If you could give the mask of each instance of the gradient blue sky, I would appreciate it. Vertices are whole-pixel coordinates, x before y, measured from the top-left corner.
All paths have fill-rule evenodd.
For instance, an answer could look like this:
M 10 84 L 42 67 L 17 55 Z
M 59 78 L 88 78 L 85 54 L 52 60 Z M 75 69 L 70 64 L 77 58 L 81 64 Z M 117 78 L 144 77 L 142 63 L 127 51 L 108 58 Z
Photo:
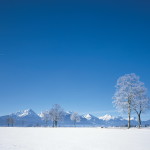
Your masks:
M 127 73 L 135 73 L 140 76 L 146 87 L 150 90 L 150 2 L 146 1 L 107 1 L 62 1 L 35 1 L 21 0 L 15 1 L 2 0 L 0 3 L 0 115 L 6 114 L 27 108 L 31 108 L 37 112 L 50 108 L 53 104 L 58 103 L 66 110 L 76 111 L 80 113 L 92 113 L 96 115 L 102 115 L 107 114 L 118 115 L 112 105 L 112 97 L 115 91 L 116 80 L 121 76 Z M 149 113 L 143 117 L 150 119 Z

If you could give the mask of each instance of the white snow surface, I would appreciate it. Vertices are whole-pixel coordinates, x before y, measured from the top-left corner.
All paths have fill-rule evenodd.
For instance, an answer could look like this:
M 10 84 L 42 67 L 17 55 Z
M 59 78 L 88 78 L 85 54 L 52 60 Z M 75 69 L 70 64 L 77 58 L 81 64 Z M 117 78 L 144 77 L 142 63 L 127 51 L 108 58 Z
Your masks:
M 44 128 L 40 127 L 35 128 L 9 127 L 0 127 L 0 150 L 150 150 L 150 146 L 149 142 L 150 136 L 150 129 L 128 129 L 122 128 L 124 129 L 116 128 L 80 128 Z

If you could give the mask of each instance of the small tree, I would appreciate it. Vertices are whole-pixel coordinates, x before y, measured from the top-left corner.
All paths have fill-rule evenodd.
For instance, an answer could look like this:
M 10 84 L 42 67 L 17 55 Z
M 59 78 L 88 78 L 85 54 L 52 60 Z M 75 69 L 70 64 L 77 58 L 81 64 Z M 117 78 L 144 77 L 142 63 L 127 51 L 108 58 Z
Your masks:
M 7 121 L 8 127 L 11 125 L 13 128 L 14 124 L 14 119 L 12 117 L 8 117 L 6 121 Z
M 51 126 L 56 127 L 57 127 L 58 123 L 59 120 L 60 122 L 63 118 L 64 114 L 64 112 L 60 105 L 56 104 L 50 109 L 49 114 L 51 122 L 52 120 L 53 125 Z
M 76 122 L 80 122 L 80 117 L 77 112 L 75 112 L 71 114 L 70 118 L 73 122 L 75 127 L 76 127 Z
M 6 120 L 8 128 L 10 125 L 10 118 L 8 118 Z
M 116 108 L 120 111 L 127 112 L 128 114 L 128 128 L 130 128 L 130 121 L 132 108 L 132 104 L 135 98 L 137 93 L 136 93 L 138 88 L 143 86 L 143 83 L 139 81 L 139 77 L 137 76 L 135 76 L 137 75 L 133 73 L 131 74 L 127 74 L 121 77 L 117 80 L 116 91 L 114 95 L 113 99 L 116 99 L 113 102 Z
M 50 116 L 49 111 L 46 111 L 42 113 L 42 117 L 46 124 L 47 127 L 48 124 L 49 119 L 50 121 Z

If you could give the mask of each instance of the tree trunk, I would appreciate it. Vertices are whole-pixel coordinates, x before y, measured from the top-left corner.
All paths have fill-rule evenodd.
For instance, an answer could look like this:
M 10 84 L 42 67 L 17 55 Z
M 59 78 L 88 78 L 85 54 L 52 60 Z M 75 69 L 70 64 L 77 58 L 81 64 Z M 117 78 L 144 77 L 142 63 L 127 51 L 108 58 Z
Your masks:
M 76 127 L 76 121 L 74 121 L 74 127 Z
M 55 121 L 55 127 L 57 127 L 57 121 Z
M 52 126 L 53 128 L 54 126 L 54 120 Z
M 139 112 L 138 117 L 138 126 L 140 129 L 141 125 L 141 117 Z
M 47 128 L 48 121 L 46 119 L 46 126 Z
M 128 110 L 128 130 L 131 126 L 130 122 L 131 116 L 131 110 L 130 105 L 129 103 Z
M 130 122 L 130 114 L 128 114 L 128 129 L 129 129 L 131 125 Z

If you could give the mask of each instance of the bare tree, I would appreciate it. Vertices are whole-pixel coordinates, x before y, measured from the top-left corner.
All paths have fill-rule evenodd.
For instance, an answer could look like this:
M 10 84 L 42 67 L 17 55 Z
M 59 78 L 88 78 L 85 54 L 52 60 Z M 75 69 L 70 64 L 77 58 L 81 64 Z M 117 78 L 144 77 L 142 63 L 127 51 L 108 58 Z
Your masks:
M 71 114 L 70 118 L 73 122 L 75 127 L 76 127 L 76 122 L 80 122 L 80 117 L 77 112 L 75 112 Z
M 14 126 L 14 119 L 12 117 L 8 117 L 6 121 L 7 121 L 8 127 L 11 125 L 12 126 Z
M 137 76 L 135 76 L 137 75 L 133 73 L 131 74 L 127 74 L 121 77 L 117 80 L 116 91 L 114 96 L 113 99 L 115 99 L 113 102 L 116 108 L 120 111 L 127 112 L 128 114 L 128 127 L 129 129 L 131 125 L 130 124 L 131 114 L 132 108 L 132 104 L 137 94 L 138 93 L 136 93 L 139 88 L 143 86 L 143 83 L 139 81 L 139 77 Z
M 6 120 L 8 128 L 10 125 L 10 118 L 8 118 Z
M 42 113 L 42 117 L 46 124 L 47 127 L 48 124 L 49 119 L 50 121 L 50 116 L 49 111 L 46 111 Z
M 57 127 L 58 123 L 59 120 L 60 122 L 63 118 L 64 114 L 64 112 L 60 105 L 56 104 L 50 109 L 49 114 L 51 122 L 52 120 L 53 126 L 53 127 Z

